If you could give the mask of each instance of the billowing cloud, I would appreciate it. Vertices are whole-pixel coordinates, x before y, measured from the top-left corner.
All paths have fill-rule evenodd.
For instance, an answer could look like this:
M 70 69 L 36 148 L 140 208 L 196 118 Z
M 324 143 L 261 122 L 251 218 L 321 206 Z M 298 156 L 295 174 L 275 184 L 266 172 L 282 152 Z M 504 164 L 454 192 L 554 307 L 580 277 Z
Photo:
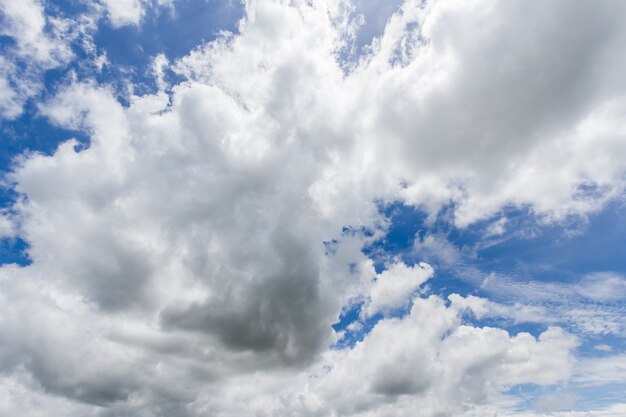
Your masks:
M 123 107 L 108 86 L 85 81 L 70 83 L 38 108 L 52 123 L 89 134 L 89 146 L 66 140 L 52 155 L 22 154 L 8 179 L 19 196 L 2 228 L 26 240 L 32 265 L 0 267 L 0 412 L 11 415 L 178 416 L 452 416 L 517 415 L 511 388 L 523 384 L 555 386 L 578 374 L 575 351 L 581 340 L 550 322 L 537 336 L 474 323 L 464 313 L 522 322 L 544 320 L 543 309 L 521 306 L 506 307 L 478 297 L 439 297 L 419 288 L 436 273 L 429 264 L 394 262 L 379 274 L 361 249 L 387 232 L 380 202 L 403 201 L 435 215 L 443 206 L 454 206 L 452 222 L 461 227 L 492 216 L 508 205 L 529 207 L 547 221 L 588 214 L 622 193 L 626 168 L 624 57 L 626 8 L 622 3 L 517 2 L 405 1 L 367 51 L 348 67 L 341 62 L 343 49 L 354 40 L 353 7 L 346 1 L 249 1 L 237 34 L 226 34 L 177 60 L 155 59 L 157 79 L 166 67 L 183 79 L 176 86 L 150 94 L 134 97 Z M 335 347 L 338 336 L 332 329 L 342 311 L 362 303 L 362 321 L 382 311 L 383 315 L 354 346 Z M 103 2 L 113 25 L 141 22 L 142 2 Z M 416 246 L 453 264 L 459 255 L 438 236 L 426 235 Z M 591 298 L 605 296 L 604 289 L 589 284 Z M 624 279 L 612 277 L 608 282 L 619 287 Z M 388 314 L 404 307 L 405 315 Z M 612 415 L 610 408 L 595 415 Z

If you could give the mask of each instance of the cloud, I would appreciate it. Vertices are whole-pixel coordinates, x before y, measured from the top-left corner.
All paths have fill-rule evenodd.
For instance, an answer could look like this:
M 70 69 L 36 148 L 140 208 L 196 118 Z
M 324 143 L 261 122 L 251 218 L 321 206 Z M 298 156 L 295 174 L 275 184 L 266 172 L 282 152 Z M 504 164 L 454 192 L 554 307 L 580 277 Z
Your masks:
M 401 262 L 392 265 L 386 270 L 380 274 L 378 274 L 372 284 L 366 310 L 368 315 L 372 315 L 378 312 L 388 312 L 391 310 L 405 307 L 410 301 L 414 292 L 427 280 L 433 275 L 433 270 L 430 265 L 423 263 L 409 267 Z
M 563 395 L 550 395 L 544 396 L 540 398 L 535 402 L 535 406 L 539 411 L 543 411 L 548 412 L 571 408 L 575 405 L 577 398 L 574 396 L 565 394 Z
M 4 0 L 0 3 L 0 7 L 5 19 L 1 34 L 14 38 L 16 43 L 16 52 L 18 56 L 28 56 L 36 62 L 54 65 L 61 61 L 66 61 L 71 53 L 66 45 L 57 42 L 55 38 L 58 34 L 54 32 L 63 22 L 52 17 L 48 17 L 45 13 L 43 4 L 37 0 L 29 0 L 19 3 Z M 47 24 L 53 27 L 51 32 L 46 31 Z
M 589 183 L 602 195 L 609 196 L 617 183 L 607 178 L 623 170 L 615 159 L 599 171 L 596 166 L 607 159 L 596 157 L 624 140 L 617 139 L 622 129 L 612 130 L 623 110 L 622 96 L 623 86 L 611 69 L 600 77 L 601 67 L 623 66 L 625 62 L 613 62 L 607 51 L 619 44 L 622 35 L 617 23 L 603 26 L 598 19 L 612 10 L 596 8 L 562 10 L 558 3 L 524 10 L 516 3 L 489 2 L 479 9 L 466 2 L 433 2 L 423 8 L 404 6 L 405 13 L 393 16 L 377 53 L 372 57 L 369 67 L 354 77 L 376 86 L 369 94 L 372 112 L 366 136 L 385 137 L 385 141 L 372 140 L 387 175 L 396 172 L 407 184 L 401 195 L 409 201 L 430 208 L 451 200 L 458 204 L 455 221 L 462 226 L 494 213 L 504 204 L 531 205 L 536 212 L 559 218 L 569 214 L 594 210 L 602 199 L 592 198 L 576 186 Z M 566 27 L 547 24 L 549 20 L 561 23 L 579 21 L 584 28 L 572 38 Z M 399 66 L 393 59 L 400 46 L 408 44 L 407 62 Z M 419 36 L 420 42 L 409 43 L 410 36 Z M 606 127 L 615 134 L 601 133 Z M 417 35 L 408 28 L 419 27 Z M 549 175 L 555 170 L 561 174 L 557 177 Z M 534 36 L 526 36 L 531 26 Z M 604 59 L 611 60 L 611 64 L 602 64 Z M 523 13 L 527 19 L 516 18 Z M 549 176 L 551 181 L 540 181 Z
M 89 81 L 73 82 L 38 107 L 56 125 L 88 133 L 91 142 L 84 149 L 68 139 L 51 155 L 33 153 L 21 155 L 8 179 L 19 196 L 12 209 L 11 230 L 28 242 L 32 265 L 0 267 L 0 335 L 1 407 L 14 415 L 50 414 L 107 416 L 406 415 L 436 416 L 509 413 L 517 402 L 503 393 L 519 384 L 555 385 L 571 379 L 578 337 L 552 325 L 536 337 L 492 327 L 475 327 L 463 320 L 463 309 L 516 321 L 544 319 L 540 308 L 506 307 L 476 298 L 424 296 L 414 294 L 434 272 L 427 264 L 396 264 L 377 275 L 361 248 L 388 227 L 377 203 L 399 200 L 435 212 L 452 203 L 459 227 L 491 216 L 507 205 L 528 206 L 548 220 L 590 213 L 623 189 L 624 153 L 623 5 L 501 2 L 405 2 L 367 53 L 347 73 L 339 58 L 355 26 L 345 18 L 347 3 L 250 1 L 237 34 L 225 34 L 170 65 L 184 79 L 169 91 L 134 97 L 123 107 L 109 88 Z M 405 317 L 384 317 L 353 347 L 334 350 L 332 324 L 354 300 L 367 300 L 370 314 L 410 305 Z M 103 2 L 113 25 L 141 22 L 143 2 Z M 418 243 L 451 263 L 457 253 L 432 234 Z M 17 43 L 41 36 L 41 3 L 34 10 Z M 36 410 L 26 410 L 10 398 L 17 394 Z M 607 292 L 590 284 L 588 295 L 602 298 Z
M 140 0 L 102 0 L 102 4 L 105 8 L 110 22 L 114 27 L 118 27 L 131 24 L 135 25 L 139 24 L 144 14 L 144 1 Z
M 456 271 L 462 279 L 478 284 L 489 295 L 509 304 L 521 304 L 527 312 L 520 317 L 542 317 L 544 322 L 562 325 L 579 334 L 612 335 L 622 336 L 626 333 L 626 329 L 623 316 L 625 312 L 620 293 L 621 277 L 611 273 L 590 273 L 576 283 L 531 281 L 493 273 L 487 274 L 472 267 L 462 267 Z M 613 288 L 616 293 L 607 294 L 607 289 Z M 604 281 L 599 277 L 612 278 Z
M 461 256 L 459 249 L 449 242 L 445 237 L 431 234 L 427 234 L 423 236 L 416 236 L 414 243 L 414 251 L 416 256 L 427 261 L 431 261 L 439 263 L 446 266 L 452 266 L 460 260 Z
M 487 229 L 485 235 L 485 237 L 489 237 L 498 236 L 502 235 L 505 232 L 506 228 L 507 221 L 506 217 L 502 217 L 496 221 L 491 224 Z
M 622 300 L 626 298 L 626 279 L 618 274 L 607 272 L 599 272 L 586 275 L 576 289 L 581 295 L 594 301 L 609 302 Z
M 79 38 L 88 43 L 87 34 L 92 28 L 93 22 L 85 15 L 71 19 L 46 13 L 46 3 L 36 0 L 26 0 L 18 2 L 7 0 L 0 0 L 0 17 L 2 21 L 0 28 L 0 34 L 11 40 L 2 50 L 0 57 L 0 90 L 2 94 L 0 101 L 0 118 L 11 119 L 19 116 L 26 101 L 39 93 L 43 87 L 42 76 L 48 70 L 61 67 L 67 64 L 75 57 L 70 44 Z
M 542 306 L 537 306 L 518 302 L 513 304 L 502 304 L 491 301 L 489 299 L 478 297 L 471 295 L 464 297 L 457 294 L 452 294 L 447 297 L 451 303 L 451 307 L 461 312 L 465 311 L 469 311 L 479 320 L 485 317 L 495 318 L 509 320 L 515 324 L 524 323 L 557 323 L 548 314 L 548 310 Z
M 322 415 L 413 415 L 418 408 L 423 416 L 440 415 L 456 415 L 467 407 L 474 409 L 497 400 L 500 391 L 519 383 L 552 384 L 568 377 L 572 363 L 571 350 L 576 344 L 576 339 L 557 328 L 549 329 L 537 339 L 523 333 L 513 337 L 500 329 L 471 327 L 462 324 L 455 310 L 446 307 L 442 299 L 432 296 L 415 299 L 409 315 L 400 319 L 384 319 L 352 349 L 327 351 L 316 365 L 305 372 L 294 375 L 261 374 L 252 379 L 244 374 L 230 380 L 236 389 L 222 387 L 220 395 L 211 398 L 206 410 L 227 415 L 254 415 L 261 412 L 270 415 L 288 415 L 292 413 L 305 416 Z
M 625 371 L 626 369 L 626 355 L 622 354 L 613 354 L 595 358 L 587 358 L 579 363 L 573 378 L 578 383 L 584 386 L 600 386 L 606 384 L 622 384 L 626 383 Z
M 329 403 L 321 409 L 340 415 L 413 415 L 418 408 L 423 415 L 457 415 L 465 405 L 479 406 L 494 400 L 504 387 L 527 382 L 550 385 L 568 376 L 571 358 L 568 352 L 576 343 L 575 339 L 558 329 L 550 329 L 536 339 L 526 333 L 512 337 L 500 329 L 471 327 L 461 324 L 455 310 L 446 307 L 440 298 L 432 296 L 428 298 L 416 298 L 408 316 L 401 319 L 384 319 L 354 349 L 334 352 L 328 356 L 333 359 L 327 374 L 313 380 L 311 393 L 321 397 L 311 401 L 312 405 L 322 401 Z
M 595 345 L 594 348 L 596 350 L 606 352 L 611 352 L 612 350 L 612 348 L 608 345 L 605 344 Z

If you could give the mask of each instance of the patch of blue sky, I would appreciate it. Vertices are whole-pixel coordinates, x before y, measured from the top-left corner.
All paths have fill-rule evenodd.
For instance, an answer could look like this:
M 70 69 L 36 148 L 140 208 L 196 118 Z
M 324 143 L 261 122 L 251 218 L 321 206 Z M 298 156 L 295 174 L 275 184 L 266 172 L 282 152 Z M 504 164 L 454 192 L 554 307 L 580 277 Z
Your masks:
M 588 220 L 574 219 L 565 224 L 541 225 L 533 215 L 527 212 L 511 211 L 505 214 L 510 231 L 501 237 L 491 240 L 488 245 L 480 241 L 479 257 L 484 268 L 511 274 L 531 275 L 535 280 L 554 281 L 573 281 L 585 274 L 600 271 L 626 272 L 626 259 L 623 255 L 623 250 L 626 246 L 626 236 L 623 232 L 626 228 L 626 210 L 622 201 L 613 201 L 598 213 L 590 216 Z M 472 227 L 479 231 L 482 225 Z
M 379 212 L 391 221 L 384 237 L 366 246 L 363 250 L 364 254 L 373 260 L 376 272 L 380 273 L 386 269 L 385 265 L 396 256 L 403 259 L 411 257 L 415 236 L 424 225 L 427 217 L 425 213 L 416 208 L 398 203 L 385 204 L 381 203 L 378 208 Z
M 583 338 L 579 338 L 580 344 L 575 351 L 577 357 L 581 359 L 602 358 L 610 357 L 622 353 L 626 351 L 626 345 L 623 337 L 611 334 L 588 334 Z
M 361 313 L 364 302 L 362 301 L 349 306 L 340 314 L 338 322 L 331 326 L 335 332 L 342 333 L 341 338 L 331 347 L 334 349 L 352 348 L 357 342 L 362 341 L 380 319 L 380 317 L 371 317 L 362 321 Z
M 89 12 L 89 2 L 82 0 L 50 0 L 45 3 L 46 10 L 46 14 L 52 16 L 59 17 L 66 16 L 75 16 Z
M 601 384 L 585 386 L 576 386 L 571 389 L 572 393 L 577 397 L 576 405 L 575 409 L 582 411 L 597 409 L 620 403 L 626 402 L 626 384 L 622 383 L 610 383 L 608 384 Z
M 387 23 L 394 13 L 400 10 L 403 0 L 390 0 L 382 2 L 375 0 L 353 0 L 354 9 L 351 15 L 351 19 L 357 19 L 360 23 L 352 42 L 341 51 L 339 57 L 345 69 L 350 69 L 352 65 L 359 61 L 362 56 L 367 54 L 371 49 L 372 44 L 375 39 L 382 36 Z
M 359 51 L 371 44 L 374 38 L 380 37 L 383 33 L 387 23 L 393 14 L 399 11 L 404 0 L 390 0 L 383 2 L 375 0 L 354 0 L 355 14 L 359 14 L 363 16 L 363 23 L 358 32 L 355 41 L 355 46 Z
M 544 386 L 532 383 L 527 383 L 523 384 L 514 385 L 502 394 L 512 396 L 518 402 L 514 407 L 515 411 L 520 411 L 536 409 L 536 403 L 539 398 L 549 395 L 556 395 L 560 387 L 557 385 Z
M 16 264 L 22 266 L 30 265 L 32 262 L 27 253 L 29 247 L 26 241 L 20 238 L 10 237 L 12 238 L 6 238 L 0 239 L 0 265 L 11 264 Z
M 352 304 L 341 313 L 337 322 L 331 326 L 335 332 L 342 333 L 341 338 L 330 348 L 337 349 L 352 348 L 358 342 L 362 341 L 365 337 L 375 327 L 377 323 L 383 319 L 403 318 L 411 311 L 412 303 L 407 303 L 406 305 L 385 311 L 385 314 L 379 312 L 369 316 L 361 315 L 365 302 L 361 300 Z
M 428 282 L 433 292 L 446 295 L 454 292 L 465 295 L 475 292 L 476 288 L 465 280 L 459 278 L 456 270 L 447 264 L 438 253 L 420 253 L 415 249 L 416 240 L 422 239 L 426 236 L 435 236 L 439 239 L 444 239 L 456 250 L 463 251 L 465 232 L 453 227 L 449 221 L 453 206 L 445 207 L 433 222 L 429 219 L 427 214 L 418 208 L 395 202 L 380 206 L 379 209 L 390 221 L 387 233 L 383 238 L 372 243 L 364 248 L 363 252 L 374 261 L 377 274 L 385 270 L 385 265 L 397 258 L 410 265 L 420 262 L 427 262 L 435 267 L 435 277 Z
M 570 385 L 556 384 L 545 386 L 534 384 L 523 384 L 515 385 L 503 393 L 509 395 L 519 401 L 515 407 L 515 411 L 536 410 L 542 412 L 567 411 L 577 411 L 582 412 L 600 409 L 626 400 L 626 385 L 617 383 L 598 385 Z
M 506 304 L 520 303 L 551 308 L 552 314 L 560 312 L 567 314 L 568 309 L 599 309 L 617 316 L 626 311 L 626 300 L 620 298 L 613 300 L 586 300 L 584 293 L 571 291 L 586 274 L 602 271 L 611 271 L 623 276 L 626 272 L 626 261 L 623 256 L 623 250 L 626 246 L 626 212 L 622 201 L 612 201 L 603 210 L 584 219 L 572 219 L 559 223 L 547 223 L 526 208 L 508 208 L 492 218 L 461 229 L 454 227 L 450 220 L 454 206 L 445 207 L 434 220 L 418 209 L 399 203 L 380 205 L 379 210 L 390 220 L 386 235 L 364 248 L 363 252 L 375 262 L 376 272 L 380 273 L 394 260 L 399 259 L 409 265 L 424 261 L 434 266 L 436 275 L 427 282 L 429 292 L 447 299 L 449 294 L 475 295 Z M 585 332 L 570 317 L 554 318 L 549 322 L 518 321 L 502 318 L 484 317 L 479 319 L 468 313 L 463 319 L 472 325 L 504 328 L 512 334 L 526 332 L 537 336 L 550 326 L 557 324 L 577 334 L 582 340 L 576 355 L 596 357 L 604 353 L 596 348 L 604 344 L 616 353 L 624 351 L 624 334 L 609 331 Z M 353 334 L 345 333 L 348 340 L 361 340 L 368 328 L 356 326 Z M 537 291 L 541 291 L 542 285 L 552 285 L 553 292 L 540 299 L 533 298 Z M 347 318 L 356 316 L 348 314 L 339 321 L 340 329 L 348 326 Z M 502 226 L 496 236 L 493 232 L 493 224 L 500 221 Z M 570 289 L 569 295 L 558 293 L 561 287 Z M 525 291 L 528 286 L 536 290 Z M 431 242 L 430 248 L 424 243 Z M 484 285 L 490 279 L 492 283 Z
M 0 35 L 0 54 L 4 54 L 16 46 L 16 42 L 15 41 L 12 37 L 5 35 Z M 3 23 L 1 14 L 0 16 L 0 25 L 4 24 Z
M 111 73 L 102 75 L 110 82 L 122 76 L 132 81 L 136 94 L 144 94 L 156 91 L 156 85 L 150 71 L 154 57 L 162 53 L 170 60 L 174 60 L 187 54 L 196 47 L 217 38 L 224 31 L 236 33 L 239 21 L 243 15 L 243 5 L 236 1 L 196 0 L 181 0 L 174 3 L 174 7 L 166 6 L 148 7 L 140 25 L 127 25 L 113 28 L 105 19 L 99 26 L 94 36 L 94 42 L 99 51 L 105 52 L 111 67 L 126 74 Z M 175 75 L 170 73 L 170 78 Z
M 567 223 L 544 223 L 529 210 L 509 208 L 496 217 L 461 229 L 452 226 L 448 218 L 449 212 L 445 209 L 434 222 L 429 222 L 426 215 L 415 208 L 396 203 L 382 208 L 383 213 L 390 218 L 391 225 L 388 234 L 382 239 L 365 248 L 364 252 L 375 259 L 377 268 L 383 268 L 385 260 L 397 256 L 408 262 L 425 261 L 433 264 L 442 272 L 459 272 L 459 263 L 450 264 L 441 259 L 441 253 L 421 253 L 416 248 L 416 241 L 428 236 L 444 239 L 457 253 L 464 265 L 472 265 L 487 274 L 491 272 L 508 276 L 540 281 L 574 283 L 586 274 L 601 271 L 610 271 L 626 274 L 626 259 L 623 255 L 623 250 L 626 246 L 626 210 L 622 201 L 615 201 L 608 204 L 603 210 L 584 219 L 571 220 Z M 506 218 L 506 231 L 500 236 L 488 236 L 488 228 L 500 218 Z

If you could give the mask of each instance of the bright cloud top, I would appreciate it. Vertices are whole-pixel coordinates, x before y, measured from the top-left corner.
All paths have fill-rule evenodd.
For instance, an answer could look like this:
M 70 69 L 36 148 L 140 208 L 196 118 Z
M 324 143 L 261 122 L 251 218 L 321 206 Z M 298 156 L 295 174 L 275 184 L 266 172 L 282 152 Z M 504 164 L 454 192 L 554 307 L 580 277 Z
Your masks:
M 619 2 L 592 3 L 499 1 L 405 1 L 368 48 L 348 62 L 344 58 L 358 36 L 360 19 L 349 1 L 248 1 L 237 33 L 225 33 L 178 59 L 154 56 L 157 91 L 135 96 L 131 87 L 123 104 L 113 84 L 71 79 L 36 107 L 54 125 L 89 135 L 88 147 L 68 138 L 52 155 L 29 153 L 18 156 L 6 180 L 19 197 L 1 214 L 0 231 L 7 237 L 25 239 L 32 264 L 0 266 L 0 415 L 128 416 L 536 416 L 574 401 L 557 393 L 538 402 L 537 410 L 519 411 L 523 398 L 514 394 L 517 386 L 625 384 L 624 377 L 605 371 L 624 364 L 623 354 L 599 347 L 600 358 L 582 360 L 575 353 L 582 340 L 537 306 L 507 305 L 479 297 L 434 293 L 427 284 L 438 279 L 436 270 L 424 261 L 409 265 L 391 256 L 381 272 L 362 249 L 385 236 L 389 225 L 379 206 L 399 201 L 425 210 L 431 222 L 443 208 L 452 207 L 449 224 L 462 228 L 498 216 L 505 207 L 527 207 L 545 223 L 591 214 L 623 195 L 626 170 L 626 25 L 626 4 Z M 6 119 L 20 114 L 23 103 L 37 93 L 42 72 L 75 59 L 68 45 L 81 34 L 87 44 L 95 21 L 106 18 L 111 26 L 141 25 L 148 7 L 176 7 L 176 2 L 105 1 L 90 9 L 81 22 L 45 17 L 42 2 L 0 2 L 5 35 L 15 37 L 10 60 L 22 59 L 30 77 L 22 84 L 9 61 L 2 62 L 0 111 Z M 625 297 L 624 277 L 614 272 L 589 273 L 569 294 L 620 306 Z M 415 251 L 454 264 L 461 256 L 444 240 L 431 233 L 415 241 Z M 546 327 L 536 334 L 508 331 L 503 323 L 540 323 Z M 333 331 L 340 314 L 361 308 L 350 329 Z M 589 412 L 594 416 L 617 416 L 625 408 L 618 403 Z M 363 331 L 355 344 L 337 344 L 347 331 Z M 489 229 L 488 236 L 501 236 L 508 224 L 502 219 Z M 476 323 L 485 316 L 494 320 L 489 326 Z

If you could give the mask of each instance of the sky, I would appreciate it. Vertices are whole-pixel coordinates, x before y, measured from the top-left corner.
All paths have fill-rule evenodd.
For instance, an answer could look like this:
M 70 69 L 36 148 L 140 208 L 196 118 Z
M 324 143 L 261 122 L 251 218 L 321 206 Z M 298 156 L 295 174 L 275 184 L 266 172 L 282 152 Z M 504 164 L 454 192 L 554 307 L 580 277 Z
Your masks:
M 626 81 L 626 2 L 614 0 L 596 2 L 491 0 L 0 0 L 0 417 L 214 417 L 622 417 L 626 415 Z

